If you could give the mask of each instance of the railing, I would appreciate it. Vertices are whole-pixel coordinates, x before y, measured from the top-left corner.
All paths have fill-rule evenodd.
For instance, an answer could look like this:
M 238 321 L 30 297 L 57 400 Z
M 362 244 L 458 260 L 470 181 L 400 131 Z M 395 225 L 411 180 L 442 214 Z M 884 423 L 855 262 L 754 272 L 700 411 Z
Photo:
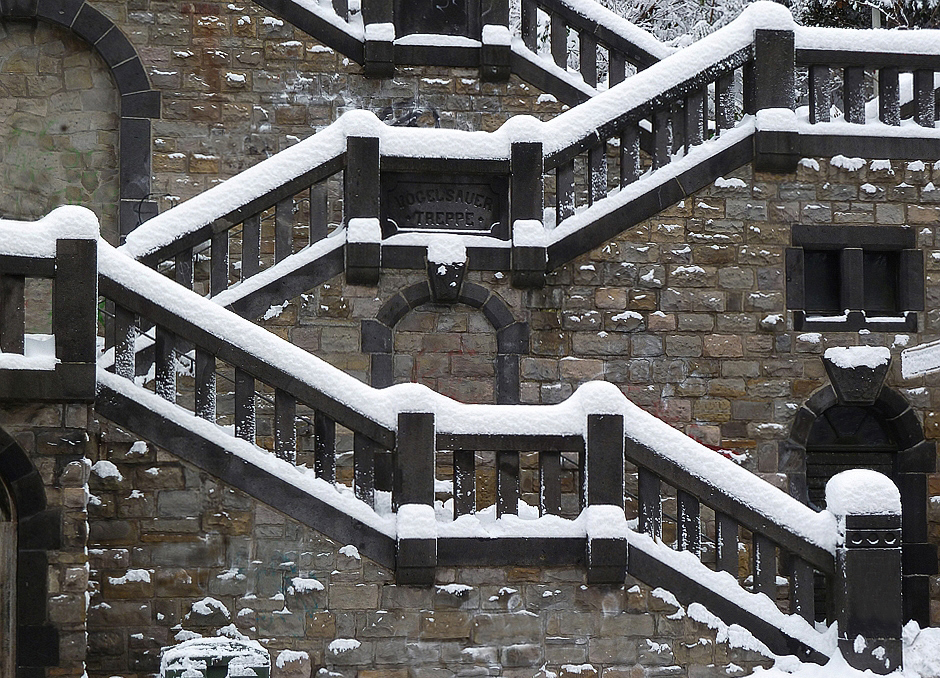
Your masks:
M 0 401 L 88 401 L 94 398 L 95 387 L 96 283 L 96 242 L 98 235 L 98 221 L 93 213 L 81 207 L 61 207 L 37 222 L 0 221 L 0 237 L 4 244 L 0 252 Z
M 842 582 L 834 559 L 838 551 L 835 518 L 827 512 L 819 514 L 631 404 L 614 385 L 599 382 L 584 387 L 559 406 L 462 405 L 418 385 L 401 385 L 377 391 L 101 243 L 99 260 L 100 294 L 114 306 L 115 373 L 131 381 L 141 370 L 134 348 L 140 328 L 154 328 L 153 386 L 155 394 L 210 422 L 229 423 L 233 437 L 265 446 L 286 463 L 310 465 L 317 477 L 335 484 L 338 428 L 352 434 L 354 495 L 372 510 L 397 514 L 397 577 L 402 583 L 428 583 L 439 566 L 500 563 L 511 555 L 515 563 L 587 564 L 589 582 L 622 582 L 625 570 L 653 581 L 659 571 L 672 573 L 690 595 L 700 589 L 728 614 L 767 626 L 765 641 L 777 649 L 822 661 L 824 645 L 809 625 L 752 619 L 748 603 L 735 603 L 713 579 L 717 573 L 690 580 L 663 544 L 663 506 L 674 502 L 676 516 L 675 549 L 689 553 L 740 583 L 749 578 L 751 594 L 740 588 L 741 596 L 766 594 L 768 603 L 778 598 L 780 573 L 785 575 L 790 602 L 777 601 L 785 611 L 809 621 L 816 619 L 813 597 L 813 572 Z M 496 453 L 496 518 L 520 511 L 520 454 L 538 454 L 539 520 L 516 520 L 507 534 L 499 525 L 465 520 L 479 509 L 474 455 L 482 450 Z M 578 467 L 580 519 L 560 523 L 562 489 L 559 479 L 563 457 Z M 452 478 L 453 520 L 434 514 L 439 475 Z M 633 515 L 648 542 L 631 535 L 625 520 Z M 750 553 L 750 566 L 740 567 L 739 550 Z M 216 380 L 230 378 L 233 389 Z

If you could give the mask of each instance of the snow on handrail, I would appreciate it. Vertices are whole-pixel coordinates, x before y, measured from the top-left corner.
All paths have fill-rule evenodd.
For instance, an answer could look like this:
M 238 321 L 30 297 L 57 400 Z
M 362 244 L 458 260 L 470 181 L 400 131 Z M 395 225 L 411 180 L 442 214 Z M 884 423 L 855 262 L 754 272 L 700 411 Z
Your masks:
M 56 257 L 56 239 L 69 239 L 96 240 L 100 231 L 97 218 L 91 210 L 80 206 L 67 205 L 58 207 L 37 221 L 25 221 L 6 219 L 0 219 L 0 256 L 13 256 L 48 259 Z
M 433 412 L 438 433 L 489 435 L 586 435 L 587 415 L 597 413 L 623 415 L 625 434 L 723 492 L 743 502 L 779 526 L 830 552 L 835 547 L 835 524 L 831 514 L 818 513 L 633 404 L 613 383 L 593 382 L 581 386 L 570 398 L 556 405 L 496 405 L 462 404 L 419 384 L 401 384 L 378 390 L 259 326 L 182 287 L 101 241 L 99 247 L 99 274 L 250 355 L 389 430 L 396 431 L 399 412 Z
M 909 30 L 891 29 L 853 29 L 795 26 L 795 49 L 856 52 L 860 52 L 860 46 L 864 46 L 863 51 L 868 54 L 883 53 L 909 55 L 940 55 L 940 30 L 930 29 Z

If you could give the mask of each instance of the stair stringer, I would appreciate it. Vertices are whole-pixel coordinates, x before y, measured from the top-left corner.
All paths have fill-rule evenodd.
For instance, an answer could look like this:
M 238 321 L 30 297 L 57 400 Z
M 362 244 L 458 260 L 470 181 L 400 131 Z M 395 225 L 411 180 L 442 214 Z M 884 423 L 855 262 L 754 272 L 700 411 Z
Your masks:
M 234 454 L 224 446 L 205 437 L 155 410 L 161 406 L 158 397 L 140 388 L 140 398 L 132 397 L 103 383 L 103 378 L 99 377 L 96 412 L 114 423 L 168 451 L 205 472 L 313 529 L 342 544 L 354 544 L 363 555 L 390 569 L 395 567 L 396 540 L 297 486 L 272 472 Z M 180 409 L 181 416 L 197 420 L 194 416 Z

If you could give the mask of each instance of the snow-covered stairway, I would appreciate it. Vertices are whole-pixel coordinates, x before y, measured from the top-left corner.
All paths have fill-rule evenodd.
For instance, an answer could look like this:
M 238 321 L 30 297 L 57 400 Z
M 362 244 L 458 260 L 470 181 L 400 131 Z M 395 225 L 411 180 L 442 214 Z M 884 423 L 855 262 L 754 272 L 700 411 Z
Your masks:
M 615 386 L 604 383 L 585 384 L 571 399 L 557 406 L 464 406 L 414 383 L 375 390 L 102 243 L 99 248 L 99 292 L 115 309 L 116 374 L 99 371 L 98 410 L 101 414 L 333 538 L 353 544 L 381 564 L 393 566 L 401 583 L 430 584 L 437 567 L 514 564 L 584 566 L 592 583 L 621 583 L 625 573 L 674 592 L 682 603 L 702 603 L 726 622 L 743 626 L 772 651 L 822 662 L 833 652 L 832 640 L 813 629 L 813 571 L 827 575 L 843 596 L 859 594 L 834 563 L 843 561 L 836 514 L 814 511 L 630 403 Z M 475 513 L 474 450 L 496 450 L 498 457 L 496 521 Z M 574 520 L 561 519 L 559 472 L 562 455 L 578 458 L 584 477 L 581 514 Z M 519 515 L 519 451 L 539 453 L 541 515 Z M 155 393 L 134 384 L 136 327 L 153 327 L 156 344 Z M 335 484 L 335 442 L 339 426 L 353 434 L 354 481 L 352 490 Z M 899 640 L 877 637 L 859 660 L 875 669 L 895 668 L 899 655 Z M 436 450 L 453 450 L 452 508 L 434 504 L 440 460 Z M 234 380 L 234 434 L 219 427 L 216 378 Z M 674 495 L 678 512 L 675 548 L 663 543 L 664 497 Z M 314 450 L 307 467 L 297 467 L 298 435 L 312 422 Z M 625 481 L 634 468 L 637 475 L 636 523 L 626 519 Z M 255 446 L 263 417 L 271 420 L 273 453 Z M 789 591 L 788 615 L 778 609 L 777 592 L 782 583 Z M 192 371 L 192 394 L 176 382 L 179 371 Z M 377 456 L 391 455 L 391 476 L 382 476 Z M 863 526 L 864 516 L 848 516 L 850 528 Z M 741 570 L 739 551 L 750 552 L 750 564 Z M 837 511 L 854 513 L 850 498 Z M 889 527 L 882 514 L 878 540 Z M 748 575 L 751 591 L 739 583 Z

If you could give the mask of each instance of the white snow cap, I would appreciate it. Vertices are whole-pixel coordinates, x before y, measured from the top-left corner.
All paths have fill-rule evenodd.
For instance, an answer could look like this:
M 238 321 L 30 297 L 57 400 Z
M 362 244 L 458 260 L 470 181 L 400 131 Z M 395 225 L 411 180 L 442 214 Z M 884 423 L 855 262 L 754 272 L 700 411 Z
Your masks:
M 436 516 L 433 506 L 420 504 L 406 504 L 399 507 L 397 514 L 397 525 L 398 539 L 436 539 L 438 535 Z
M 864 367 L 875 368 L 889 363 L 891 357 L 890 350 L 885 347 L 863 346 L 854 346 L 850 347 L 835 347 L 827 349 L 824 353 L 824 357 L 840 368 L 849 368 Z
M 67 205 L 58 207 L 42 218 L 36 221 L 0 220 L 0 254 L 18 256 L 27 256 L 49 258 L 56 256 L 56 239 L 84 239 L 97 240 L 99 233 L 99 224 L 96 215 L 90 210 L 81 206 Z
M 374 243 L 381 242 L 382 238 L 381 228 L 379 219 L 375 218 L 354 218 L 349 220 L 347 236 L 348 242 L 369 243 Z
M 482 43 L 490 45 L 495 45 L 510 46 L 512 38 L 508 26 L 488 24 L 483 27 L 482 34 Z
M 796 131 L 797 127 L 796 112 L 785 108 L 769 108 L 758 111 L 756 117 L 756 125 L 758 130 L 765 131 Z
M 395 28 L 393 23 L 374 23 L 365 25 L 365 37 L 367 41 L 373 41 L 392 42 L 395 38 Z
M 466 247 L 462 239 L 458 236 L 451 234 L 434 234 L 428 243 L 427 250 L 427 255 L 428 261 L 437 264 L 454 264 L 465 263 L 467 259 Z
M 826 486 L 826 504 L 829 511 L 838 516 L 850 514 L 900 514 L 901 510 L 900 495 L 897 487 L 886 475 L 867 469 L 851 469 L 838 474 L 829 480 Z
M 546 231 L 541 221 L 532 219 L 520 219 L 513 222 L 512 237 L 514 245 L 519 246 L 523 246 L 542 247 L 546 246 Z

